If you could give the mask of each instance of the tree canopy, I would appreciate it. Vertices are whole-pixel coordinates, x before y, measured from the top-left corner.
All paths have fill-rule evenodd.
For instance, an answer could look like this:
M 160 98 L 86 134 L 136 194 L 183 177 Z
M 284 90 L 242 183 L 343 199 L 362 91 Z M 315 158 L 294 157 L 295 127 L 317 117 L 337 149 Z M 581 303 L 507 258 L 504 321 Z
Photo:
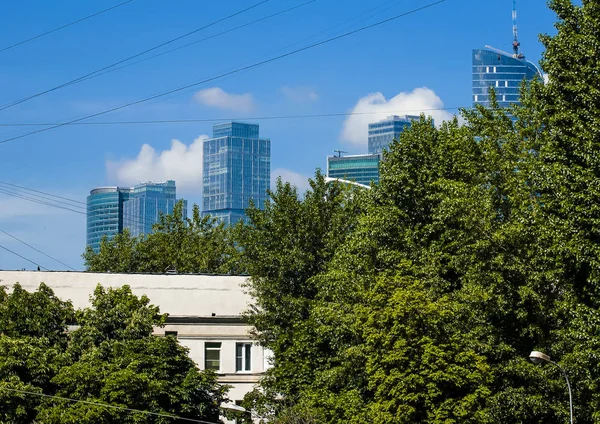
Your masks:
M 214 422 L 218 421 L 220 404 L 225 399 L 226 388 L 216 383 L 216 377 L 212 372 L 200 372 L 188 355 L 188 351 L 172 337 L 157 337 L 152 335 L 153 327 L 162 325 L 166 317 L 144 296 L 137 298 L 127 286 L 117 289 L 97 287 L 91 299 L 92 306 L 76 312 L 70 303 L 57 299 L 50 288 L 42 284 L 36 292 L 28 293 L 17 283 L 10 292 L 4 287 L 0 293 L 0 422 L 13 424 L 37 422 L 52 423 L 172 423 L 173 419 L 163 415 L 172 415 Z M 157 415 L 128 411 L 122 408 L 151 412 Z M 78 400 L 86 402 L 67 401 L 59 398 Z

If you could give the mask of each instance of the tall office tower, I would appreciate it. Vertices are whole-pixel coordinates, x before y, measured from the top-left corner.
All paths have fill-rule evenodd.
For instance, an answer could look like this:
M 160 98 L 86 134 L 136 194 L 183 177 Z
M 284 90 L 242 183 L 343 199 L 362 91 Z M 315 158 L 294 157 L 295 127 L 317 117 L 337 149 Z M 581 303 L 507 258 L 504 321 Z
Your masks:
M 520 88 L 523 81 L 531 81 L 537 78 L 543 79 L 541 72 L 535 64 L 526 60 L 524 55 L 519 51 L 520 45 L 518 39 L 516 17 L 516 3 L 513 1 L 513 53 L 511 54 L 488 46 L 484 49 L 474 49 L 472 53 L 472 84 L 473 106 L 480 104 L 486 107 L 490 107 L 490 97 L 489 92 L 490 88 L 494 89 L 499 106 L 506 108 L 513 104 L 518 104 L 520 97 Z
M 392 115 L 385 119 L 368 125 L 368 153 L 371 154 L 381 153 L 385 149 L 387 149 L 394 139 L 398 139 L 400 133 L 410 126 L 413 120 L 419 120 L 420 116 L 407 115 L 400 117 L 401 116 Z
M 337 178 L 355 182 L 361 184 L 368 185 L 379 182 L 379 164 L 381 160 L 381 153 L 375 154 L 350 155 L 346 156 L 331 156 L 327 157 L 327 176 L 331 178 Z
M 87 198 L 87 245 L 91 246 L 96 253 L 99 250 L 100 242 L 105 235 L 110 238 L 123 231 L 123 203 L 128 200 L 131 193 L 131 188 L 109 187 L 100 187 L 92 190 Z
M 205 140 L 203 146 L 203 215 L 210 215 L 219 219 L 227 225 L 233 224 L 240 220 L 247 220 L 245 210 L 249 205 L 251 198 L 256 207 L 262 208 L 267 198 L 267 191 L 270 186 L 270 139 L 259 139 L 259 125 L 236 122 L 213 125 L 213 138 Z
M 176 186 L 175 181 L 170 180 L 165 182 L 147 182 L 137 185 L 132 188 L 128 199 L 123 203 L 123 227 L 128 229 L 132 236 L 137 236 L 152 233 L 154 224 L 158 222 L 161 214 L 170 214 L 178 200 L 176 197 Z M 187 218 L 187 202 L 183 199 L 183 208 L 184 218 Z

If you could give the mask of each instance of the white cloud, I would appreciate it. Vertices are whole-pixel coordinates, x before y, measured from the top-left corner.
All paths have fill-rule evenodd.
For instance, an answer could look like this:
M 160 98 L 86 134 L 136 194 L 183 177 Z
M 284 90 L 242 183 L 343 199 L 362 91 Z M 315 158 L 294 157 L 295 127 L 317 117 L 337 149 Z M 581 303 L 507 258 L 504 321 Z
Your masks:
M 228 93 L 218 87 L 213 87 L 196 92 L 194 98 L 196 101 L 204 105 L 226 110 L 237 112 L 249 112 L 255 109 L 253 97 L 251 93 L 237 94 Z
M 203 141 L 209 136 L 201 135 L 189 146 L 176 139 L 172 140 L 171 148 L 157 153 L 154 148 L 147 144 L 143 145 L 136 159 L 126 159 L 119 161 L 106 161 L 108 177 L 119 184 L 132 185 L 145 181 L 162 181 L 170 179 L 175 180 L 178 190 L 189 192 L 202 192 L 202 161 Z
M 314 102 L 318 100 L 318 95 L 315 90 L 309 87 L 302 86 L 294 87 L 286 86 L 282 86 L 281 90 L 285 97 L 292 101 L 296 103 L 305 103 Z
M 422 112 L 426 115 L 431 115 L 437 124 L 441 124 L 442 121 L 451 119 L 454 115 L 445 110 L 430 110 L 434 109 L 441 109 L 444 105 L 442 101 L 433 90 L 424 87 L 415 89 L 411 92 L 402 92 L 388 100 L 379 92 L 370 94 L 358 100 L 351 112 L 356 114 L 348 117 L 344 122 L 340 137 L 342 141 L 355 146 L 366 146 L 368 142 L 368 124 L 381 120 L 391 115 L 418 115 Z
M 276 186 L 276 181 L 279 176 L 284 182 L 288 182 L 292 185 L 297 187 L 299 193 L 302 194 L 309 188 L 309 177 L 305 175 L 283 168 L 279 168 L 271 171 L 271 189 L 274 190 Z

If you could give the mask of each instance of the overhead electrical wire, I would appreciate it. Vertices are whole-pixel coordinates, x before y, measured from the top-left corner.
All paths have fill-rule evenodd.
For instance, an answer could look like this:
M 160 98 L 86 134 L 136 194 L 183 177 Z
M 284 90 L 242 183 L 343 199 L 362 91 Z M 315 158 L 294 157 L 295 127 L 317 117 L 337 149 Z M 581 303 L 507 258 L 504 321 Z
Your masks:
M 42 397 L 67 401 L 77 403 L 81 403 L 95 406 L 99 406 L 112 409 L 116 409 L 136 413 L 141 413 L 149 415 L 168 418 L 178 420 L 203 424 L 217 424 L 219 423 L 183 417 L 171 414 L 153 412 L 109 404 L 105 403 L 82 400 L 52 395 L 30 391 L 4 387 L 0 387 L 0 391 L 4 390 L 24 394 L 32 395 Z
M 434 2 L 368 25 L 359 28 L 331 38 L 317 42 L 274 57 L 232 70 L 213 77 L 189 84 L 161 93 L 99 112 L 94 113 L 80 118 L 61 123 L 45 128 L 0 140 L 0 144 L 6 143 L 33 135 L 76 123 L 122 109 L 139 104 L 175 93 L 213 81 L 267 64 L 299 53 L 352 35 L 384 24 L 415 13 L 445 2 L 447 0 L 439 0 Z
M 0 233 L 1 232 L 25 245 L 35 251 L 60 264 L 64 266 L 73 271 L 75 271 L 75 269 L 67 264 L 55 258 L 36 248 L 15 236 L 2 229 L 0 229 Z
M 96 70 L 77 78 L 43 91 L 12 102 L 4 105 L 0 106 L 0 111 L 2 111 L 43 95 L 80 82 L 90 78 L 94 75 L 136 58 L 182 39 L 227 20 L 253 9 L 271 0 L 261 0 L 261 1 L 253 5 L 217 20 L 179 36 L 171 39 L 128 57 Z
M 440 111 L 458 110 L 465 107 L 450 107 L 421 109 L 380 111 L 366 112 L 349 112 L 327 113 L 313 114 L 291 115 L 283 115 L 244 117 L 205 118 L 193 119 L 176 119 L 154 120 L 124 121 L 107 121 L 85 122 L 78 122 L 71 124 L 75 126 L 84 125 L 97 125 L 101 126 L 116 125 L 136 125 L 159 124 L 179 124 L 209 122 L 225 122 L 237 120 L 253 121 L 268 120 L 298 119 L 353 116 L 383 114 L 403 114 Z M 0 123 L 0 127 L 17 127 L 40 126 L 51 126 L 55 123 Z
M 82 210 L 71 209 L 70 207 L 62 206 L 58 204 L 52 203 L 47 200 L 43 200 L 39 198 L 32 197 L 25 195 L 9 191 L 4 188 L 0 188 L 0 193 L 1 193 L 17 198 L 30 201 L 35 203 L 44 205 L 73 212 L 81 214 L 86 216 L 86 211 Z M 74 207 L 76 206 L 71 206 Z
M 2 181 L 0 181 L 0 185 L 3 185 L 16 188 L 18 189 L 32 192 L 55 198 L 73 203 L 77 204 L 86 205 L 86 203 L 81 201 L 76 200 L 60 196 L 45 192 L 34 189 L 32 189 L 22 186 Z
M 212 35 L 181 46 L 176 47 L 130 63 L 127 63 L 121 66 L 111 68 L 106 70 L 89 76 L 81 80 L 80 82 L 101 76 L 139 63 L 144 62 L 187 47 L 221 36 L 252 25 L 272 18 L 294 10 L 315 2 L 318 0 L 311 0 L 306 2 L 283 10 L 241 25 L 235 27 Z M 0 110 L 4 110 L 1 107 Z
M 40 38 L 68 27 L 84 21 L 117 8 L 132 2 L 135 0 L 128 0 L 123 2 L 102 10 L 63 25 L 53 29 L 37 35 L 0 49 L 0 53 Z
M 27 258 L 0 244 L 0 248 L 1 248 L 11 253 L 16 256 L 20 257 L 20 258 L 29 262 L 38 267 L 47 271 L 49 271 L 49 269 L 44 267 L 33 261 Z

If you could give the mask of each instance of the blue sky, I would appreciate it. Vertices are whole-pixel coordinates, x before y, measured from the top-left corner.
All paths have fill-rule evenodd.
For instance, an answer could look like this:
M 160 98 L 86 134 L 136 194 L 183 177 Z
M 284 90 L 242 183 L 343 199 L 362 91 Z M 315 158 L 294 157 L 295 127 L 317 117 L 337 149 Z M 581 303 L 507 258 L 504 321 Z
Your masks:
M 420 108 L 469 106 L 471 102 L 471 49 L 490 45 L 509 52 L 512 39 L 511 0 L 448 0 L 440 4 L 346 38 L 247 71 L 93 119 L 97 121 L 120 121 L 242 118 L 339 113 L 353 111 L 380 112 L 369 117 L 336 117 L 251 120 L 260 124 L 261 136 L 272 138 L 272 171 L 302 187 L 317 167 L 325 168 L 326 156 L 339 147 L 352 153 L 366 153 L 366 123 L 391 113 L 417 113 Z M 316 0 L 306 5 L 263 22 L 46 94 L 0 112 L 0 123 L 61 123 L 193 83 L 426 5 L 432 0 Z M 180 124 L 66 126 L 0 145 L 0 180 L 84 201 L 91 188 L 111 184 L 129 184 L 148 179 L 176 178 L 180 194 L 194 203 L 201 199 L 199 145 L 203 135 L 211 135 L 212 121 Z M 189 0 L 135 0 L 123 6 L 44 37 L 0 53 L 0 106 L 43 91 L 135 54 L 259 2 L 255 0 L 216 2 Z M 44 206 L 0 194 L 0 228 L 78 269 L 85 243 L 85 216 Z M 0 49 L 115 4 L 120 1 L 25 0 L 5 3 L 0 20 Z M 543 50 L 538 33 L 553 33 L 554 16 L 543 0 L 521 0 L 518 5 L 519 36 L 526 58 L 537 63 Z M 186 44 L 306 2 L 308 0 L 271 0 L 251 10 L 152 53 Z M 1 233 L 0 244 L 52 270 L 65 268 Z M 0 269 L 30 268 L 34 265 L 0 249 Z M 0 127 L 0 140 L 32 131 L 38 127 Z M 442 119 L 451 112 L 437 112 L 436 119 Z

